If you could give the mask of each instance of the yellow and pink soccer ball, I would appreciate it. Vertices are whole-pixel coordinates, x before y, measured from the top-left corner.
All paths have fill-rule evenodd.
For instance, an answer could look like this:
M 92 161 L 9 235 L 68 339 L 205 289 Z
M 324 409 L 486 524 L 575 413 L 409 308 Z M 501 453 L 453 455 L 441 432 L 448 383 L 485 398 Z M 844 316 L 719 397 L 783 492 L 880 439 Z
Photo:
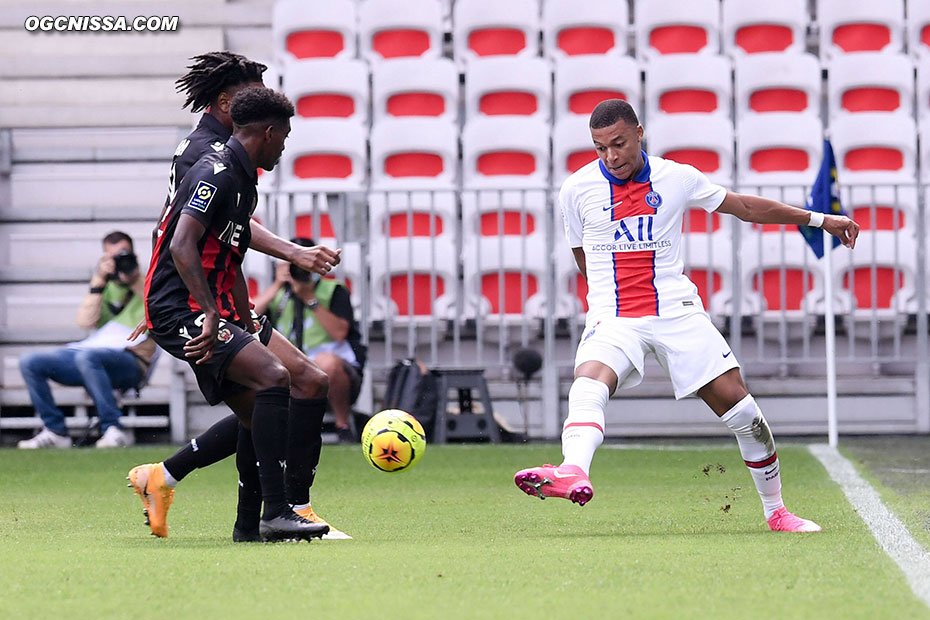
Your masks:
M 392 473 L 406 471 L 415 465 L 422 457 L 426 448 L 426 438 L 424 430 L 419 421 L 408 413 L 398 409 L 389 409 L 380 412 L 371 417 L 364 427 L 361 436 L 362 450 L 365 458 L 372 466 L 380 471 Z

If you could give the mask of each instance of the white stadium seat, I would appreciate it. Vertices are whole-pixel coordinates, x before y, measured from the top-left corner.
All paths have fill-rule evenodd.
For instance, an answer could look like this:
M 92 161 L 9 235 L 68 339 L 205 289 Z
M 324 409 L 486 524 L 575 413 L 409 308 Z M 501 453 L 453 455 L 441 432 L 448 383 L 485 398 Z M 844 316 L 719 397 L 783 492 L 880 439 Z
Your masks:
M 360 123 L 367 123 L 369 101 L 368 68 L 365 62 L 354 59 L 315 59 L 286 64 L 283 80 L 283 92 L 294 103 L 297 116 L 303 118 L 342 118 L 354 120 Z
M 893 112 L 911 114 L 913 110 L 914 78 L 914 63 L 908 55 L 882 52 L 860 52 L 855 54 L 838 55 L 832 60 L 828 68 L 828 94 L 830 117 L 845 113 L 874 112 Z
M 354 58 L 357 54 L 357 26 L 356 3 L 351 0 L 330 0 L 313 4 L 312 8 L 303 0 L 278 0 L 274 3 L 272 17 L 272 35 L 275 57 L 282 63 L 310 58 Z
M 372 84 L 373 117 L 375 121 L 388 117 L 435 117 L 450 121 L 458 120 L 459 76 L 453 61 L 445 58 L 418 59 L 399 59 L 377 64 L 373 67 Z
M 920 0 L 911 0 L 907 6 L 907 35 L 908 49 L 910 53 L 925 60 L 930 54 L 930 3 Z
M 726 186 L 731 186 L 733 182 L 733 127 L 728 118 L 717 115 L 674 114 L 656 116 L 645 127 L 645 136 L 648 153 L 692 165 L 703 172 L 714 182 Z
M 477 58 L 468 63 L 465 79 L 465 115 L 467 120 L 480 115 L 490 116 L 507 115 L 529 116 L 544 121 L 549 121 L 551 103 L 552 75 L 548 62 L 541 58 L 505 57 Z
M 807 0 L 779 0 L 775 2 L 759 2 L 759 0 L 724 0 L 722 6 L 723 40 L 724 51 L 737 57 L 742 55 L 772 52 L 782 53 L 789 52 L 803 52 L 806 48 L 806 32 L 810 17 L 807 11 Z
M 740 186 L 748 191 L 758 193 L 759 185 L 782 185 L 795 186 L 791 195 L 783 198 L 793 204 L 802 204 L 808 190 L 813 183 L 820 165 L 823 146 L 823 130 L 819 117 L 814 114 L 796 113 L 769 113 L 765 114 L 746 114 L 737 124 L 737 179 Z
M 700 53 L 717 54 L 720 50 L 719 40 L 720 6 L 718 0 L 666 0 L 662 2 L 636 1 L 634 25 L 636 32 L 636 40 L 637 56 L 644 58 L 658 55 Z
M 846 53 L 868 51 L 902 52 L 904 44 L 904 0 L 818 0 L 817 14 L 820 25 L 820 53 L 822 58 L 829 58 Z
M 442 23 L 442 9 L 439 0 L 404 0 L 402 9 L 398 7 L 397 2 L 393 0 L 366 0 L 359 12 L 359 43 L 361 55 L 373 62 L 388 59 L 408 57 L 438 57 L 442 51 L 443 28 Z
M 435 118 L 386 118 L 375 123 L 371 131 L 371 152 L 372 184 L 374 189 L 452 189 L 455 184 L 458 155 L 457 127 L 446 120 Z
M 454 7 L 454 25 L 453 40 L 456 59 L 467 61 L 477 57 L 503 55 L 537 56 L 539 49 L 539 7 L 536 0 L 508 0 L 504 2 L 497 0 L 456 0 Z
M 363 189 L 367 175 L 366 132 L 357 122 L 343 119 L 294 119 L 286 148 L 279 163 L 282 191 L 350 191 Z
M 628 8 L 626 0 L 586 0 L 582 3 L 575 0 L 543 0 L 542 12 L 543 45 L 545 55 L 554 58 L 579 55 L 602 55 L 608 53 L 626 54 L 627 48 Z
M 747 114 L 775 112 L 791 112 L 819 114 L 822 92 L 821 66 L 818 58 L 808 53 L 761 53 L 737 57 L 735 61 L 735 103 L 737 119 Z
M 723 56 L 695 54 L 691 55 L 671 55 L 654 57 L 646 64 L 645 81 L 645 108 L 647 121 L 660 113 L 668 114 L 683 113 L 704 113 L 730 116 L 732 93 L 732 66 L 730 60 Z
M 593 144 L 587 116 L 579 115 L 570 115 L 558 120 L 553 128 L 553 185 L 557 187 L 572 173 L 598 157 Z
M 639 111 L 642 94 L 641 69 L 636 60 L 630 57 L 611 54 L 597 55 L 571 56 L 557 59 L 555 65 L 554 94 L 554 106 L 556 119 L 566 115 L 577 114 L 587 117 L 598 103 L 606 99 L 620 98 L 628 102 Z
M 849 183 L 914 183 L 916 178 L 917 143 L 915 122 L 910 115 L 902 113 L 893 114 L 887 113 L 863 112 L 855 114 L 844 114 L 831 119 L 831 139 L 836 159 L 840 184 Z
M 550 157 L 549 124 L 529 117 L 478 117 L 466 123 L 462 135 L 463 163 L 463 180 L 465 189 L 500 188 L 536 188 L 548 186 Z

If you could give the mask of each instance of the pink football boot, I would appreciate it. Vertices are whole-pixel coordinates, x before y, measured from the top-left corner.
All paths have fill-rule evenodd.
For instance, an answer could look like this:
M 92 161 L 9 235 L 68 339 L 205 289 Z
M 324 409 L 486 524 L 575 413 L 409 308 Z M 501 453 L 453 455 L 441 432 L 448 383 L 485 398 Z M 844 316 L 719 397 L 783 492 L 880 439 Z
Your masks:
M 556 467 L 550 464 L 544 466 L 521 470 L 515 474 L 514 481 L 519 488 L 529 495 L 537 496 L 541 499 L 548 497 L 558 497 L 568 499 L 582 506 L 593 498 L 593 488 L 588 477 L 580 467 L 573 465 L 563 465 Z
M 780 507 L 767 521 L 771 531 L 800 532 L 818 532 L 822 530 L 821 526 L 812 521 L 801 518 L 788 511 L 785 507 Z

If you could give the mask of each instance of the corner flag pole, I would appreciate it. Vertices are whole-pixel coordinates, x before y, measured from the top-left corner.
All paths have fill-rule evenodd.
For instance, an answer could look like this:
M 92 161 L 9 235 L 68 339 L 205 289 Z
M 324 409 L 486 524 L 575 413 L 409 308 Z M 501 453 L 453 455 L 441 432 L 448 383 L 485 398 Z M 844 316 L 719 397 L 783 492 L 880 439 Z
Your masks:
M 837 413 L 836 401 L 837 397 L 836 379 L 835 344 L 835 320 L 833 302 L 833 280 L 832 251 L 830 234 L 824 230 L 820 232 L 824 238 L 825 272 L 824 277 L 825 297 L 825 346 L 826 364 L 827 400 L 828 444 L 835 449 L 838 443 Z
M 824 268 L 825 308 L 825 345 L 827 392 L 828 442 L 831 447 L 836 447 L 838 440 L 835 347 L 835 320 L 833 304 L 833 286 L 832 249 L 839 244 L 839 240 L 834 238 L 824 230 L 819 230 L 815 227 L 799 226 L 800 231 L 817 258 L 826 258 Z M 809 211 L 827 214 L 844 214 L 840 200 L 835 158 L 829 139 L 825 138 L 821 165 L 805 205 Z

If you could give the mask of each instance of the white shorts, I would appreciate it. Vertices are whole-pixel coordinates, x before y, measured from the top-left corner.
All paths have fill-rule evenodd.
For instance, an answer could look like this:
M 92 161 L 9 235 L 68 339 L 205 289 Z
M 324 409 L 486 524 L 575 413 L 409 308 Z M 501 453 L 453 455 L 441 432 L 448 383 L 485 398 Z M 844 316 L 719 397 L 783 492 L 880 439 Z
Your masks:
M 685 398 L 728 370 L 740 367 L 728 344 L 705 312 L 693 312 L 675 317 L 608 318 L 587 326 L 576 353 L 575 368 L 587 361 L 597 361 L 607 365 L 619 375 L 618 389 L 632 387 L 642 382 L 646 354 L 653 353 L 672 381 L 676 399 Z M 631 363 L 634 370 L 626 372 Z

